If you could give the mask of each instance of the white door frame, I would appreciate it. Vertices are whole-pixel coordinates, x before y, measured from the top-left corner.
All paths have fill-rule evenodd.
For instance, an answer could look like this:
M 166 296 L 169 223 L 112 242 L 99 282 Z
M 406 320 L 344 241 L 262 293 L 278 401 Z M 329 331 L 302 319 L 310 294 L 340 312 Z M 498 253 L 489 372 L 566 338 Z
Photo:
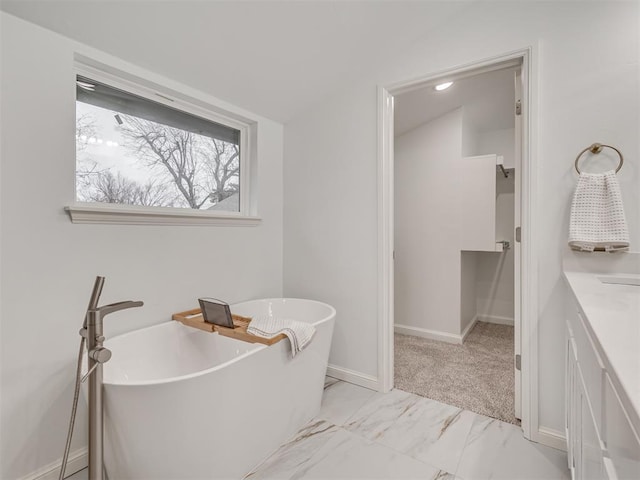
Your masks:
M 378 294 L 379 327 L 378 344 L 378 391 L 386 392 L 393 388 L 394 362 L 393 340 L 394 336 L 394 266 L 393 261 L 394 239 L 393 224 L 394 198 L 394 96 L 402 93 L 433 84 L 438 81 L 459 78 L 497 69 L 500 65 L 522 61 L 523 94 L 522 99 L 521 240 L 521 375 L 522 427 L 525 438 L 546 443 L 540 436 L 538 420 L 538 354 L 537 254 L 534 232 L 537 226 L 537 186 L 536 124 L 537 113 L 536 104 L 531 100 L 536 98 L 536 66 L 533 46 L 513 52 L 427 75 L 423 77 L 378 88 Z

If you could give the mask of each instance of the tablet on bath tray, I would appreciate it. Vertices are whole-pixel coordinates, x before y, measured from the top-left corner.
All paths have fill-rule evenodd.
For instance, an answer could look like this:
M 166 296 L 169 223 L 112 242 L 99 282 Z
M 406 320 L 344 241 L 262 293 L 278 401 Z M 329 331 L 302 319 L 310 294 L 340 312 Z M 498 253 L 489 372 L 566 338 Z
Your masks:
M 229 305 L 226 303 L 213 298 L 202 298 L 198 299 L 205 322 L 229 328 L 234 328 L 234 325 Z

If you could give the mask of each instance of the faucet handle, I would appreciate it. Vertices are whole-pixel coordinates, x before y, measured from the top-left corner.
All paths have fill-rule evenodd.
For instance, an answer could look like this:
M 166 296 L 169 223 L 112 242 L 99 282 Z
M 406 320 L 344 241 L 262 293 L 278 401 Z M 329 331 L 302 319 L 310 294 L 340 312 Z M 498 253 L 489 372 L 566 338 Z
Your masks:
M 81 379 L 81 383 L 84 383 L 91 375 L 96 369 L 100 365 L 105 363 L 111 359 L 112 353 L 109 349 L 104 347 L 98 346 L 92 350 L 88 352 L 88 356 L 96 362 L 94 364 L 91 368 Z
M 111 359 L 112 353 L 109 349 L 99 346 L 89 352 L 88 356 L 98 363 L 104 364 Z

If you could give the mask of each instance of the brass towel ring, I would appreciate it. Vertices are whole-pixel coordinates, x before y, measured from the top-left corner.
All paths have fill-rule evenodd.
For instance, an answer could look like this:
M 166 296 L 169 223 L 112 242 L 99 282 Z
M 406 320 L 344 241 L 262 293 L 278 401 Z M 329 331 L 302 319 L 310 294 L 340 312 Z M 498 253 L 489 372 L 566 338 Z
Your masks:
M 578 174 L 582 174 L 581 173 L 578 167 L 578 163 L 580 158 L 585 152 L 589 151 L 593 154 L 599 154 L 602 150 L 605 147 L 609 148 L 615 151 L 619 156 L 620 160 L 618 165 L 615 171 L 617 173 L 621 168 L 624 162 L 622 153 L 616 148 L 612 146 L 598 143 L 595 143 L 581 151 L 576 158 L 575 163 L 575 168 Z

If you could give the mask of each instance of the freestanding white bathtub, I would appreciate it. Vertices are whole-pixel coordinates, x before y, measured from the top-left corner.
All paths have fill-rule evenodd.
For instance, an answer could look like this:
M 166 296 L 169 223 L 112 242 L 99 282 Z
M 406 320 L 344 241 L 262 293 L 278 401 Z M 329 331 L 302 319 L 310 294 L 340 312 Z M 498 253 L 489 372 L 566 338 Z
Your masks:
M 299 299 L 263 299 L 232 305 L 232 312 L 245 316 L 270 315 L 313 323 L 318 332 L 306 349 L 292 358 L 289 341 L 285 339 L 271 346 L 249 343 L 205 332 L 171 321 L 115 337 L 105 343 L 114 355 L 104 368 L 105 436 L 105 461 L 108 477 L 113 480 L 136 479 L 240 479 L 267 457 L 284 441 L 319 412 L 336 310 L 325 303 Z

